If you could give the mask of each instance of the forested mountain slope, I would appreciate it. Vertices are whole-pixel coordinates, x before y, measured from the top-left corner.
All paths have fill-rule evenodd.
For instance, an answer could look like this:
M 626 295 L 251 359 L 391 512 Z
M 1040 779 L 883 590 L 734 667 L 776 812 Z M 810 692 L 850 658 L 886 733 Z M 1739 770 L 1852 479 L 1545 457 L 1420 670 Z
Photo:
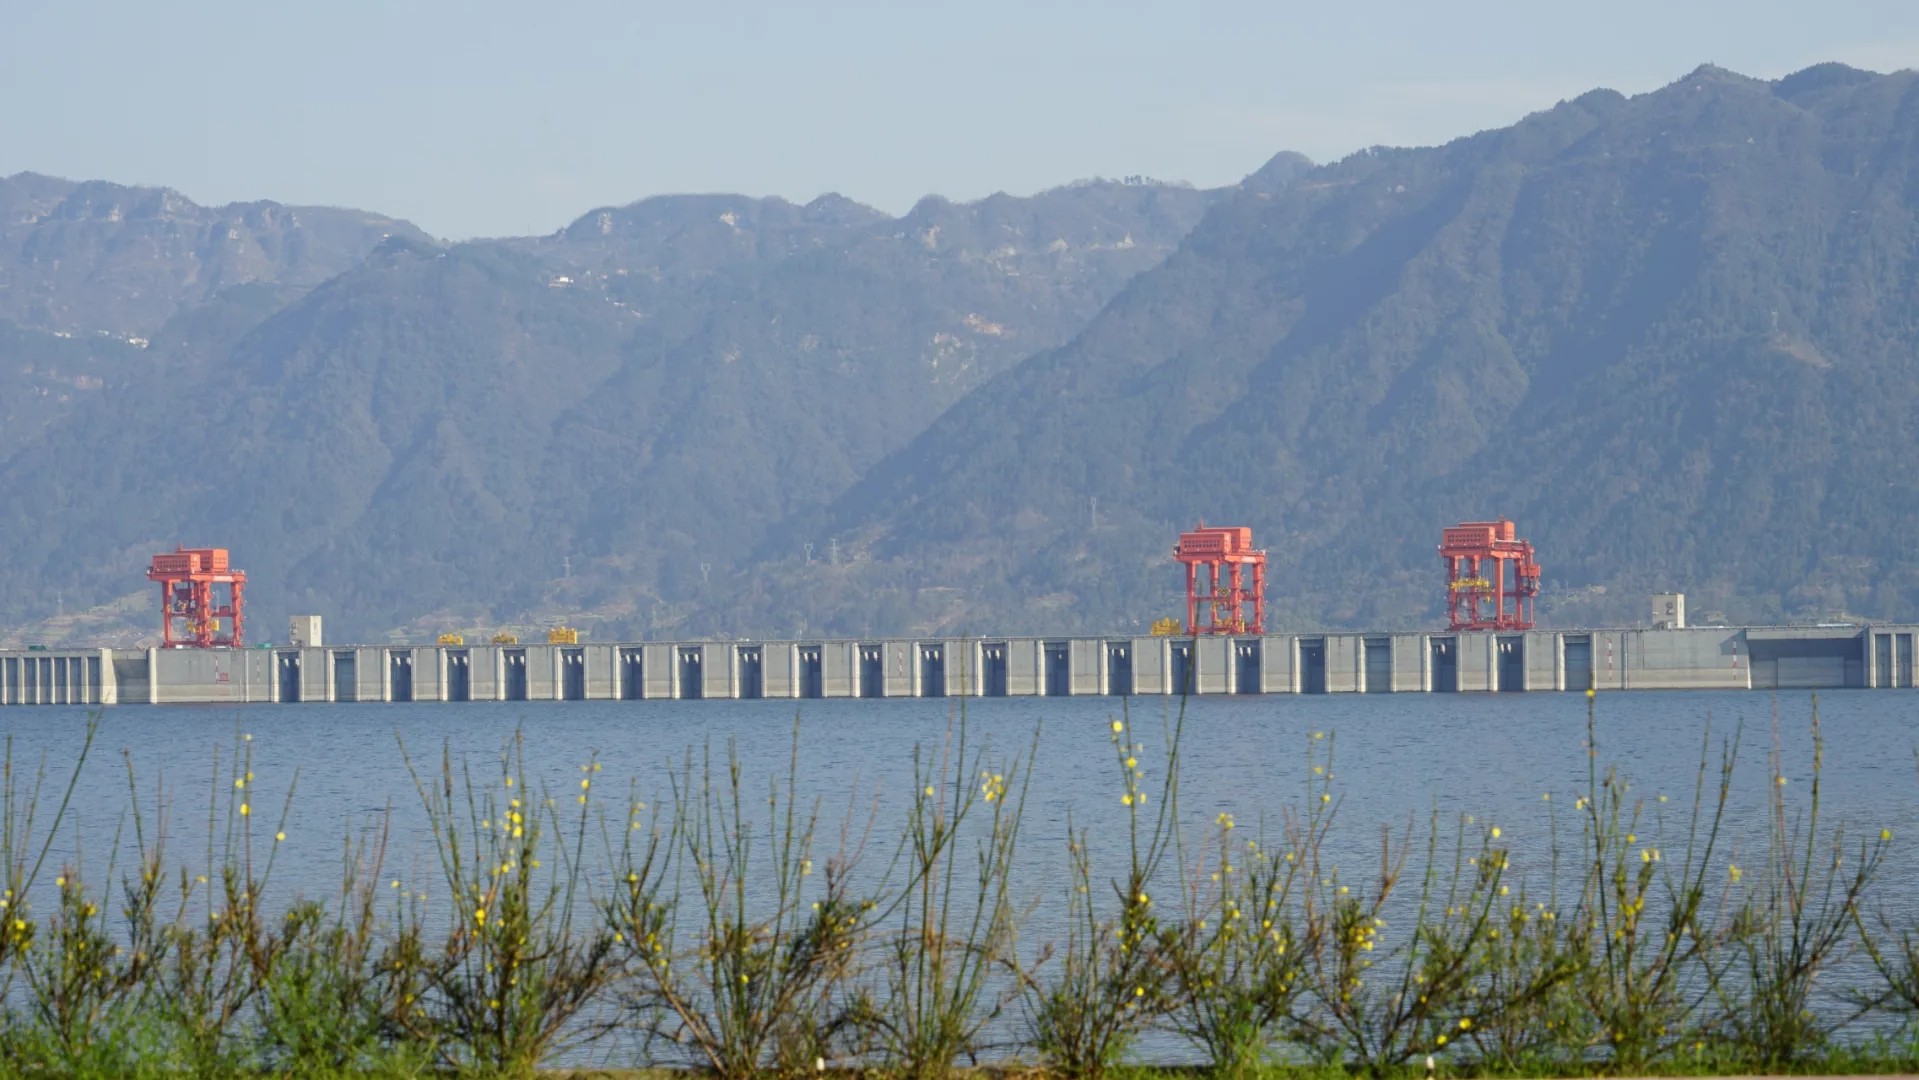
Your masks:
M 1035 356 L 971 394 L 819 516 L 794 521 L 762 551 L 780 567 L 727 602 L 767 621 L 850 631 L 991 628 L 996 632 L 1134 627 L 1177 609 L 1181 580 L 1168 554 L 1177 532 L 1197 521 L 1251 525 L 1272 559 L 1271 606 L 1284 626 L 1430 626 L 1440 613 L 1439 529 L 1457 520 L 1511 515 L 1542 552 L 1549 621 L 1640 621 L 1648 589 L 1686 590 L 1696 611 L 1736 618 L 1919 617 L 1919 477 L 1913 466 L 1919 406 L 1919 77 L 1823 65 L 1771 83 L 1708 67 L 1636 99 L 1598 90 L 1500 129 L 1428 149 L 1374 150 L 1316 169 L 1276 192 L 1243 189 L 1212 210 L 1172 257 L 1135 280 L 1071 343 Z M 797 540 L 837 541 L 841 566 L 808 565 L 790 553 Z
M 362 638 L 553 616 L 624 634 L 677 631 L 692 608 L 728 584 L 769 523 L 823 506 L 971 389 L 1031 353 L 1067 341 L 1127 280 L 1168 253 L 1218 195 L 1166 184 L 1097 182 L 961 205 L 930 197 L 898 219 L 831 195 L 807 205 L 731 196 L 673 196 L 593 212 L 552 236 L 442 246 L 396 231 L 356 266 L 292 298 L 226 290 L 158 330 L 140 365 L 107 379 L 83 410 L 0 455 L 0 487 L 36 494 L 0 505 L 0 538 L 17 556 L 0 568 L 0 624 L 36 624 L 61 594 L 67 606 L 109 605 L 139 587 L 146 556 L 175 542 L 229 546 L 248 571 L 256 637 L 272 635 L 292 610 L 327 614 L 337 635 Z

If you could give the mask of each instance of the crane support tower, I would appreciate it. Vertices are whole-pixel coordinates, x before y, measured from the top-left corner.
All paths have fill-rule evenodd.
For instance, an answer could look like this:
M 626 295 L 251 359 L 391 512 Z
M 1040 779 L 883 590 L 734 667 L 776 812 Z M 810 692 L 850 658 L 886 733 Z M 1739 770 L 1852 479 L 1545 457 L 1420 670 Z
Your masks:
M 1241 527 L 1206 527 L 1202 520 L 1194 531 L 1182 533 L 1173 554 L 1186 568 L 1187 606 L 1186 632 L 1190 635 L 1213 634 L 1263 634 L 1266 551 L 1253 548 L 1252 529 Z M 1250 567 L 1250 588 L 1244 573 Z
M 165 648 L 239 648 L 243 646 L 245 572 L 231 568 L 228 549 L 187 549 L 180 546 L 172 554 L 154 554 L 146 577 L 161 585 L 163 643 Z
M 1540 568 L 1534 559 L 1533 545 L 1517 536 L 1514 522 L 1503 518 L 1493 522 L 1465 522 L 1444 530 L 1438 552 L 1447 570 L 1447 610 L 1452 631 L 1527 630 L 1534 626 L 1534 603 L 1540 589 Z M 1509 585 L 1508 563 L 1512 566 Z

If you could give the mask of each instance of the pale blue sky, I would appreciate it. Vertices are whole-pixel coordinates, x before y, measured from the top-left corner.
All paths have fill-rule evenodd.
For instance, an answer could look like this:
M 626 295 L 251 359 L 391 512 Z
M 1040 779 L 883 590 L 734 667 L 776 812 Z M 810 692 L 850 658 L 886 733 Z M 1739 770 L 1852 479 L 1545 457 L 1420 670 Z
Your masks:
M 1601 84 L 1632 94 L 1664 85 L 1704 62 L 1771 78 L 1827 58 L 1885 71 L 1919 64 L 1919 4 L 1911 0 L 1588 0 L 1579 4 L 1482 0 L 1337 0 L 1309 5 L 1255 0 L 1084 3 L 1006 2 L 793 5 L 730 0 L 698 4 L 585 0 L 538 3 L 227 0 L 0 0 L 0 176 L 22 170 L 174 187 L 204 204 L 255 198 L 364 207 L 407 218 L 449 237 L 549 232 L 591 208 L 668 192 L 725 190 L 804 201 L 830 190 L 898 213 L 927 192 L 968 200 L 1001 190 L 1022 194 L 1084 176 L 1142 174 L 1210 186 L 1233 182 L 1284 148 L 1326 161 L 1371 144 L 1426 144 L 1499 125 Z

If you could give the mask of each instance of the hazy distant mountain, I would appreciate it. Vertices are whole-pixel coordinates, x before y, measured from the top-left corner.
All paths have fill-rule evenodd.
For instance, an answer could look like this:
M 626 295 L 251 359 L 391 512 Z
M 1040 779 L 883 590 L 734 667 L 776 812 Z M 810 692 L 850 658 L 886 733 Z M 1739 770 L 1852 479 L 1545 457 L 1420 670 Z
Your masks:
M 339 633 L 366 636 L 412 622 L 418 635 L 463 619 L 485 621 L 556 612 L 631 634 L 681 625 L 686 611 L 737 577 L 742 560 L 771 522 L 824 505 L 959 398 L 1032 352 L 1065 342 L 1133 275 L 1165 256 L 1218 195 L 1176 186 L 1098 182 L 962 205 L 931 197 L 898 219 L 831 195 L 804 206 L 729 196 L 675 196 L 592 212 L 553 236 L 439 247 L 396 231 L 360 264 L 276 309 L 272 295 L 224 292 L 158 331 L 143 366 L 100 391 L 97 405 L 0 462 L 0 485 L 36 485 L 67 477 L 43 504 L 0 507 L 0 535 L 27 553 L 0 571 L 0 582 L 58 582 L 69 602 L 103 603 L 139 587 L 146 550 L 177 541 L 229 545 L 251 574 L 256 637 L 273 634 L 289 610 L 324 612 Z M 38 584 L 0 600 L 0 624 L 33 620 L 47 602 Z
M 0 178 L 0 316 L 27 327 L 74 332 L 106 331 L 123 337 L 149 335 L 175 315 L 234 285 L 266 284 L 310 287 L 356 264 L 383 237 L 394 234 L 424 239 L 424 234 L 407 222 L 355 210 L 287 206 L 264 201 L 203 208 L 170 189 L 129 187 L 97 181 L 80 183 L 29 173 Z
M 255 637 L 281 635 L 293 609 L 328 615 L 336 637 L 565 617 L 600 637 L 1130 629 L 1177 608 L 1179 578 L 1169 556 L 1176 532 L 1203 518 L 1251 526 L 1272 557 L 1270 608 L 1277 626 L 1433 625 L 1439 528 L 1461 519 L 1510 514 L 1541 550 L 1550 620 L 1639 622 L 1646 591 L 1682 589 L 1696 612 L 1735 619 L 1919 613 L 1919 74 L 1877 75 L 1824 64 L 1773 83 L 1708 68 L 1631 100 L 1596 90 L 1501 129 L 1429 149 L 1371 150 L 1321 168 L 1283 153 L 1242 184 L 1224 192 L 1100 182 L 962 205 L 929 198 L 899 218 L 830 195 L 803 206 L 734 196 L 678 196 L 594 211 L 551 236 L 440 246 L 405 228 L 281 260 L 241 285 L 202 286 L 216 261 L 136 259 L 175 299 L 129 316 L 115 271 L 6 255 L 0 292 L 0 625 L 81 635 L 54 610 L 119 621 L 149 552 L 177 541 L 227 545 L 254 576 Z M 149 242 L 88 241 L 92 266 L 120 267 L 111 253 Z M 16 307 L 22 294 L 63 299 L 66 315 Z M 9 180 L 8 210 L 52 182 Z M 140 326 L 144 350 L 90 332 Z
M 1687 590 L 1695 610 L 1750 618 L 1919 615 L 1919 474 L 1912 462 L 1919 411 L 1919 77 L 1823 65 L 1771 83 L 1708 67 L 1636 99 L 1598 90 L 1503 128 L 1429 149 L 1364 151 L 1271 192 L 1248 187 L 1214 208 L 1165 264 L 1140 276 L 1068 345 L 1040 353 L 970 395 L 838 501 L 830 516 L 793 523 L 767 551 L 766 586 L 728 598 L 744 623 L 794 621 L 854 632 L 928 627 L 1047 631 L 1133 627 L 1178 609 L 1181 581 L 1168 555 L 1177 532 L 1198 520 L 1252 526 L 1273 562 L 1271 599 L 1282 626 L 1430 626 L 1440 612 L 1439 529 L 1457 520 L 1510 514 L 1539 546 L 1550 589 L 1548 618 L 1641 621 L 1646 590 Z M 793 537 L 837 538 L 844 567 L 805 566 L 789 554 Z

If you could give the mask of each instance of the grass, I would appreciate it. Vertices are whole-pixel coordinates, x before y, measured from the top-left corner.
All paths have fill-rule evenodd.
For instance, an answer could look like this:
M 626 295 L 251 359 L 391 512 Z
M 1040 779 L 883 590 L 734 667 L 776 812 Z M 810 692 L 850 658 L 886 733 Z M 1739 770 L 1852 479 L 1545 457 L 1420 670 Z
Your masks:
M 1034 751 L 998 757 L 970 742 L 962 708 L 940 741 L 914 755 L 912 795 L 896 823 L 852 806 L 835 819 L 801 781 L 798 726 L 784 776 L 749 777 L 731 747 L 689 750 L 660 802 L 605 796 L 598 762 L 582 762 L 577 789 L 537 789 L 518 737 L 488 766 L 407 756 L 437 873 L 430 894 L 388 880 L 385 832 L 345 838 L 338 890 L 323 898 L 282 897 L 273 872 L 289 806 L 255 807 L 250 739 L 210 761 L 203 852 L 183 861 L 167 845 L 181 835 L 127 763 L 126 825 L 93 875 L 81 855 L 58 867 L 50 859 L 99 728 L 95 717 L 71 776 L 23 765 L 8 740 L 0 767 L 0 1074 L 30 1076 L 639 1075 L 951 1077 L 1048 1075 L 1088 1080 L 1171 1077 L 1689 1075 L 1900 1072 L 1919 1069 L 1919 932 L 1881 904 L 1890 832 L 1853 835 L 1822 817 L 1823 740 L 1813 700 L 1811 783 L 1799 799 L 1774 719 L 1763 851 L 1735 862 L 1726 822 L 1742 735 L 1704 736 L 1691 801 L 1646 800 L 1601 750 L 1596 699 L 1588 704 L 1589 771 L 1582 790 L 1542 804 L 1546 865 L 1517 869 L 1500 825 L 1433 813 L 1379 825 L 1376 863 L 1356 871 L 1333 858 L 1345 816 L 1330 733 L 1307 742 L 1294 808 L 1273 821 L 1191 820 L 1180 804 L 1182 709 L 1154 737 L 1122 712 L 1106 735 L 1120 820 L 1068 821 L 1057 887 L 1028 895 L 1018 887 Z M 1205 1064 L 1174 1069 L 1151 1060 L 1178 1044 Z M 628 1066 L 608 1073 L 565 1069 L 583 1054 Z M 1059 929 L 1051 941 L 1026 936 L 1039 912 Z

